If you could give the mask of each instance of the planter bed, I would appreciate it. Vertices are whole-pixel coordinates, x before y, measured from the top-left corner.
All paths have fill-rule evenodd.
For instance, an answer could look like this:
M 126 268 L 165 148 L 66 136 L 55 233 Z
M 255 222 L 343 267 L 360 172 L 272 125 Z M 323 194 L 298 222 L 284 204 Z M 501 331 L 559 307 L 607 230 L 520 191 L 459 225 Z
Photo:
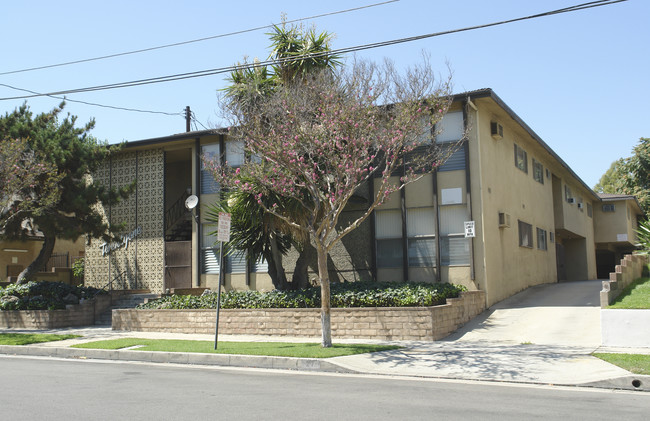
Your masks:
M 431 307 L 408 307 L 386 308 L 365 307 L 361 308 L 331 308 L 332 335 L 337 338 L 400 340 L 423 340 L 430 341 L 443 338 L 485 310 L 485 295 L 483 291 L 461 292 L 460 297 L 447 299 L 447 304 Z M 320 309 L 225 309 L 220 312 L 219 333 L 226 334 L 293 336 L 319 338 L 321 333 L 320 316 Z M 112 324 L 114 330 L 212 334 L 215 330 L 215 310 L 211 309 L 167 310 L 130 309 L 113 311 Z

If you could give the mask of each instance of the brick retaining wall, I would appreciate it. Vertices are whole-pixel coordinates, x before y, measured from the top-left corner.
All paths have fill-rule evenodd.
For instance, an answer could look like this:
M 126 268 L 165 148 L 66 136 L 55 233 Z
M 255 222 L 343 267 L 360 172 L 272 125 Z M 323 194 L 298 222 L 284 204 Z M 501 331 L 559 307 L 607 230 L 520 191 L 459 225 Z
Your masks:
M 446 336 L 485 310 L 485 293 L 481 291 L 462 292 L 461 297 L 447 300 L 447 304 L 433 307 L 371 308 L 332 308 L 331 313 L 332 336 L 336 338 L 403 340 L 437 340 Z M 219 332 L 223 334 L 267 335 L 309 337 L 321 337 L 320 309 L 225 309 L 220 312 Z M 114 330 L 212 334 L 215 330 L 215 310 L 148 310 L 120 309 L 113 310 L 112 325 Z
M 99 296 L 92 300 L 85 301 L 81 304 L 75 305 L 70 305 L 64 310 L 12 310 L 0 311 L 0 328 L 48 329 L 75 326 L 84 326 L 93 325 L 97 316 L 103 311 L 109 307 L 111 302 L 111 297 L 108 295 L 104 296 Z

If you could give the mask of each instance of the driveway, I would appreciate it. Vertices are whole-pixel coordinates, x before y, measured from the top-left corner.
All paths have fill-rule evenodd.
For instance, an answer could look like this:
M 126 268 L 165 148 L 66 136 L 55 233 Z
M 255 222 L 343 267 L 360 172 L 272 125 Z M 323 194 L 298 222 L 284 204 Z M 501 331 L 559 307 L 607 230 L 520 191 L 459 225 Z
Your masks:
M 532 383 L 575 385 L 585 385 L 627 376 L 631 373 L 589 355 L 600 346 L 600 320 L 599 293 L 602 283 L 597 280 L 548 284 L 530 288 L 495 305 L 443 340 L 435 342 L 414 342 L 405 348 L 387 352 L 335 358 L 336 362 L 350 369 L 380 374 L 409 375 L 445 378 L 508 381 Z
M 494 305 L 488 310 L 445 339 L 447 341 L 483 341 L 505 343 L 586 347 L 598 347 L 601 343 L 599 292 L 603 286 L 600 280 L 583 281 L 547 284 L 532 287 Z

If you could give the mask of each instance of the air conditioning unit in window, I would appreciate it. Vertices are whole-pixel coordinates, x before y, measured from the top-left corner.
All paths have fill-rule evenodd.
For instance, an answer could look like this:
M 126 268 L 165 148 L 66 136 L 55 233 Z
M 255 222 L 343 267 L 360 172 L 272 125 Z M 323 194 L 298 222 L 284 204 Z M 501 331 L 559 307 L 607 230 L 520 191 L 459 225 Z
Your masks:
M 490 123 L 491 131 L 491 135 L 495 140 L 499 140 L 503 138 L 503 126 L 497 122 L 494 122 L 494 121 Z
M 567 198 L 567 202 L 570 204 L 571 204 L 575 203 L 575 199 L 571 197 L 569 198 Z
M 578 203 L 577 205 L 578 209 L 583 209 L 584 206 L 583 203 Z
M 509 228 L 510 226 L 510 215 L 504 212 L 499 212 L 498 216 L 499 220 L 499 228 Z

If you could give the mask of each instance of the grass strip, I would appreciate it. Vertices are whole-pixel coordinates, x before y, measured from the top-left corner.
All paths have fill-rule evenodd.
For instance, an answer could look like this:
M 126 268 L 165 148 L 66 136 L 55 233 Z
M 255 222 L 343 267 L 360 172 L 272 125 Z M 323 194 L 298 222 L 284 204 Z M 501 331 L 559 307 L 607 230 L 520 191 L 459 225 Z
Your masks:
M 50 342 L 81 337 L 78 335 L 39 334 L 25 333 L 0 333 L 0 345 L 25 345 L 37 343 Z
M 650 309 L 650 278 L 641 278 L 627 286 L 608 308 L 617 309 Z
M 594 353 L 593 355 L 607 362 L 615 365 L 633 373 L 645 375 L 650 375 L 650 355 L 638 354 L 601 353 Z
M 75 348 L 103 349 L 109 349 L 113 350 L 139 346 L 136 351 L 190 352 L 195 353 L 205 353 L 251 355 L 275 356 L 313 358 L 326 358 L 398 349 L 402 347 L 394 345 L 354 344 L 335 344 L 330 348 L 322 348 L 320 344 L 314 343 L 251 342 L 218 342 L 218 349 L 214 351 L 214 341 L 174 340 L 129 338 L 117 339 L 97 341 L 74 345 Z

